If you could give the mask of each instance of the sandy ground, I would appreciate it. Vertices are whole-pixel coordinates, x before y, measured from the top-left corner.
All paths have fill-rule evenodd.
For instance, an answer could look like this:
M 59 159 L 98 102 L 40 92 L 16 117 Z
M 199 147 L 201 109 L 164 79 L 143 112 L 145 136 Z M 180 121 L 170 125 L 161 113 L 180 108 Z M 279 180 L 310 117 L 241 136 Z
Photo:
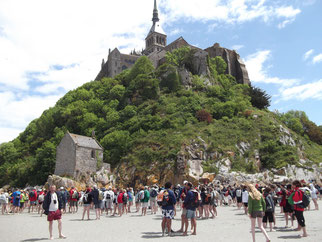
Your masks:
M 136 241 L 231 241 L 242 242 L 251 241 L 250 226 L 250 219 L 235 207 L 218 207 L 218 217 L 214 219 L 202 220 L 197 220 L 197 236 L 190 235 L 186 238 L 176 233 L 174 237 L 162 237 L 160 225 L 161 221 L 160 211 L 157 215 L 149 215 L 142 217 L 136 213 L 131 213 L 122 217 L 112 217 L 104 215 L 100 220 L 94 220 L 95 216 L 93 211 L 90 213 L 93 220 L 85 221 L 80 220 L 82 207 L 77 214 L 69 214 L 63 215 L 63 233 L 68 237 L 64 241 Z M 29 241 L 41 241 L 48 240 L 49 235 L 48 230 L 48 223 L 45 216 L 41 217 L 37 214 L 32 214 L 25 213 L 18 215 L 0 215 L 0 242 Z M 311 210 L 304 213 L 306 221 L 309 237 L 305 238 L 299 238 L 299 232 L 288 229 L 284 229 L 285 224 L 284 219 L 279 212 L 280 208 L 276 208 L 277 222 L 277 232 L 268 232 L 272 241 L 308 241 L 315 242 L 322 241 L 322 228 L 321 217 L 322 211 Z M 178 230 L 181 224 L 180 219 L 181 212 L 179 211 L 173 223 L 173 229 Z M 256 237 L 257 241 L 266 241 L 263 235 L 257 228 Z M 57 221 L 54 224 L 54 235 L 56 241 L 58 237 Z M 322 201 L 319 201 L 319 205 L 322 209 Z

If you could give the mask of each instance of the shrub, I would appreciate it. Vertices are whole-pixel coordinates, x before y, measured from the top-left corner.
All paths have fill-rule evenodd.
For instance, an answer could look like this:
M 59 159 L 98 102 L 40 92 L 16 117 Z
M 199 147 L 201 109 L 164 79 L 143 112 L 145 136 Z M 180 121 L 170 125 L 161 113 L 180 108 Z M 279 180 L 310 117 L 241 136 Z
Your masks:
M 197 110 L 196 117 L 200 122 L 204 122 L 205 120 L 209 125 L 212 121 L 212 117 L 210 113 L 203 109 L 198 111 Z

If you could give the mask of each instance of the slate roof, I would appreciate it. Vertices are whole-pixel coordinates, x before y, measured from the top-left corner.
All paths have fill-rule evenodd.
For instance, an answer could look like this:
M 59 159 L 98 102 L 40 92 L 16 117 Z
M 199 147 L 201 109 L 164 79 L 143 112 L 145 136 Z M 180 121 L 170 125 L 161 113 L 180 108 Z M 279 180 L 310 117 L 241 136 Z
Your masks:
M 75 134 L 69 133 L 70 136 L 76 145 L 77 144 L 79 146 L 93 149 L 102 150 L 104 150 L 103 149 L 99 143 L 94 139 L 91 137 L 83 136 Z

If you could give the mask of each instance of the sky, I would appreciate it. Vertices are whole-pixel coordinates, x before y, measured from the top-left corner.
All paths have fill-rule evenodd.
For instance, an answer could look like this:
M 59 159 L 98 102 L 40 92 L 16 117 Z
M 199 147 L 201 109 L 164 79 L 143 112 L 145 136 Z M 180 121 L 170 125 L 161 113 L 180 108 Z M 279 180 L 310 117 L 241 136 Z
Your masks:
M 102 58 L 106 60 L 109 48 L 118 47 L 122 53 L 129 53 L 132 49 L 141 50 L 145 45 L 144 40 L 152 24 L 153 0 L 93 0 L 89 1 L 83 0 L 0 0 L 0 143 L 10 141 L 19 135 L 33 119 L 38 118 L 43 111 L 53 106 L 66 93 L 95 78 L 100 70 Z M 263 89 L 272 97 L 270 110 L 284 112 L 291 110 L 304 110 L 309 118 L 318 125 L 322 124 L 322 0 L 158 0 L 159 15 L 162 26 L 168 36 L 168 44 L 181 36 L 191 44 L 204 49 L 218 42 L 222 47 L 236 50 L 245 62 L 252 85 Z

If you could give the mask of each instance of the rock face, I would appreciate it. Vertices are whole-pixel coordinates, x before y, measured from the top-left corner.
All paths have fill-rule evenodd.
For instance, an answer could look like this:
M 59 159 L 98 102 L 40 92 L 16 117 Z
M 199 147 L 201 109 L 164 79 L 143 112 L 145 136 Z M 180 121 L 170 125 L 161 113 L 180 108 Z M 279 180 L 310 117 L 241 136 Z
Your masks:
M 208 58 L 208 53 L 205 51 L 201 50 L 197 50 L 194 54 L 192 60 L 192 73 L 196 75 L 203 76 L 208 76 L 210 72 L 209 72 L 207 60 Z

